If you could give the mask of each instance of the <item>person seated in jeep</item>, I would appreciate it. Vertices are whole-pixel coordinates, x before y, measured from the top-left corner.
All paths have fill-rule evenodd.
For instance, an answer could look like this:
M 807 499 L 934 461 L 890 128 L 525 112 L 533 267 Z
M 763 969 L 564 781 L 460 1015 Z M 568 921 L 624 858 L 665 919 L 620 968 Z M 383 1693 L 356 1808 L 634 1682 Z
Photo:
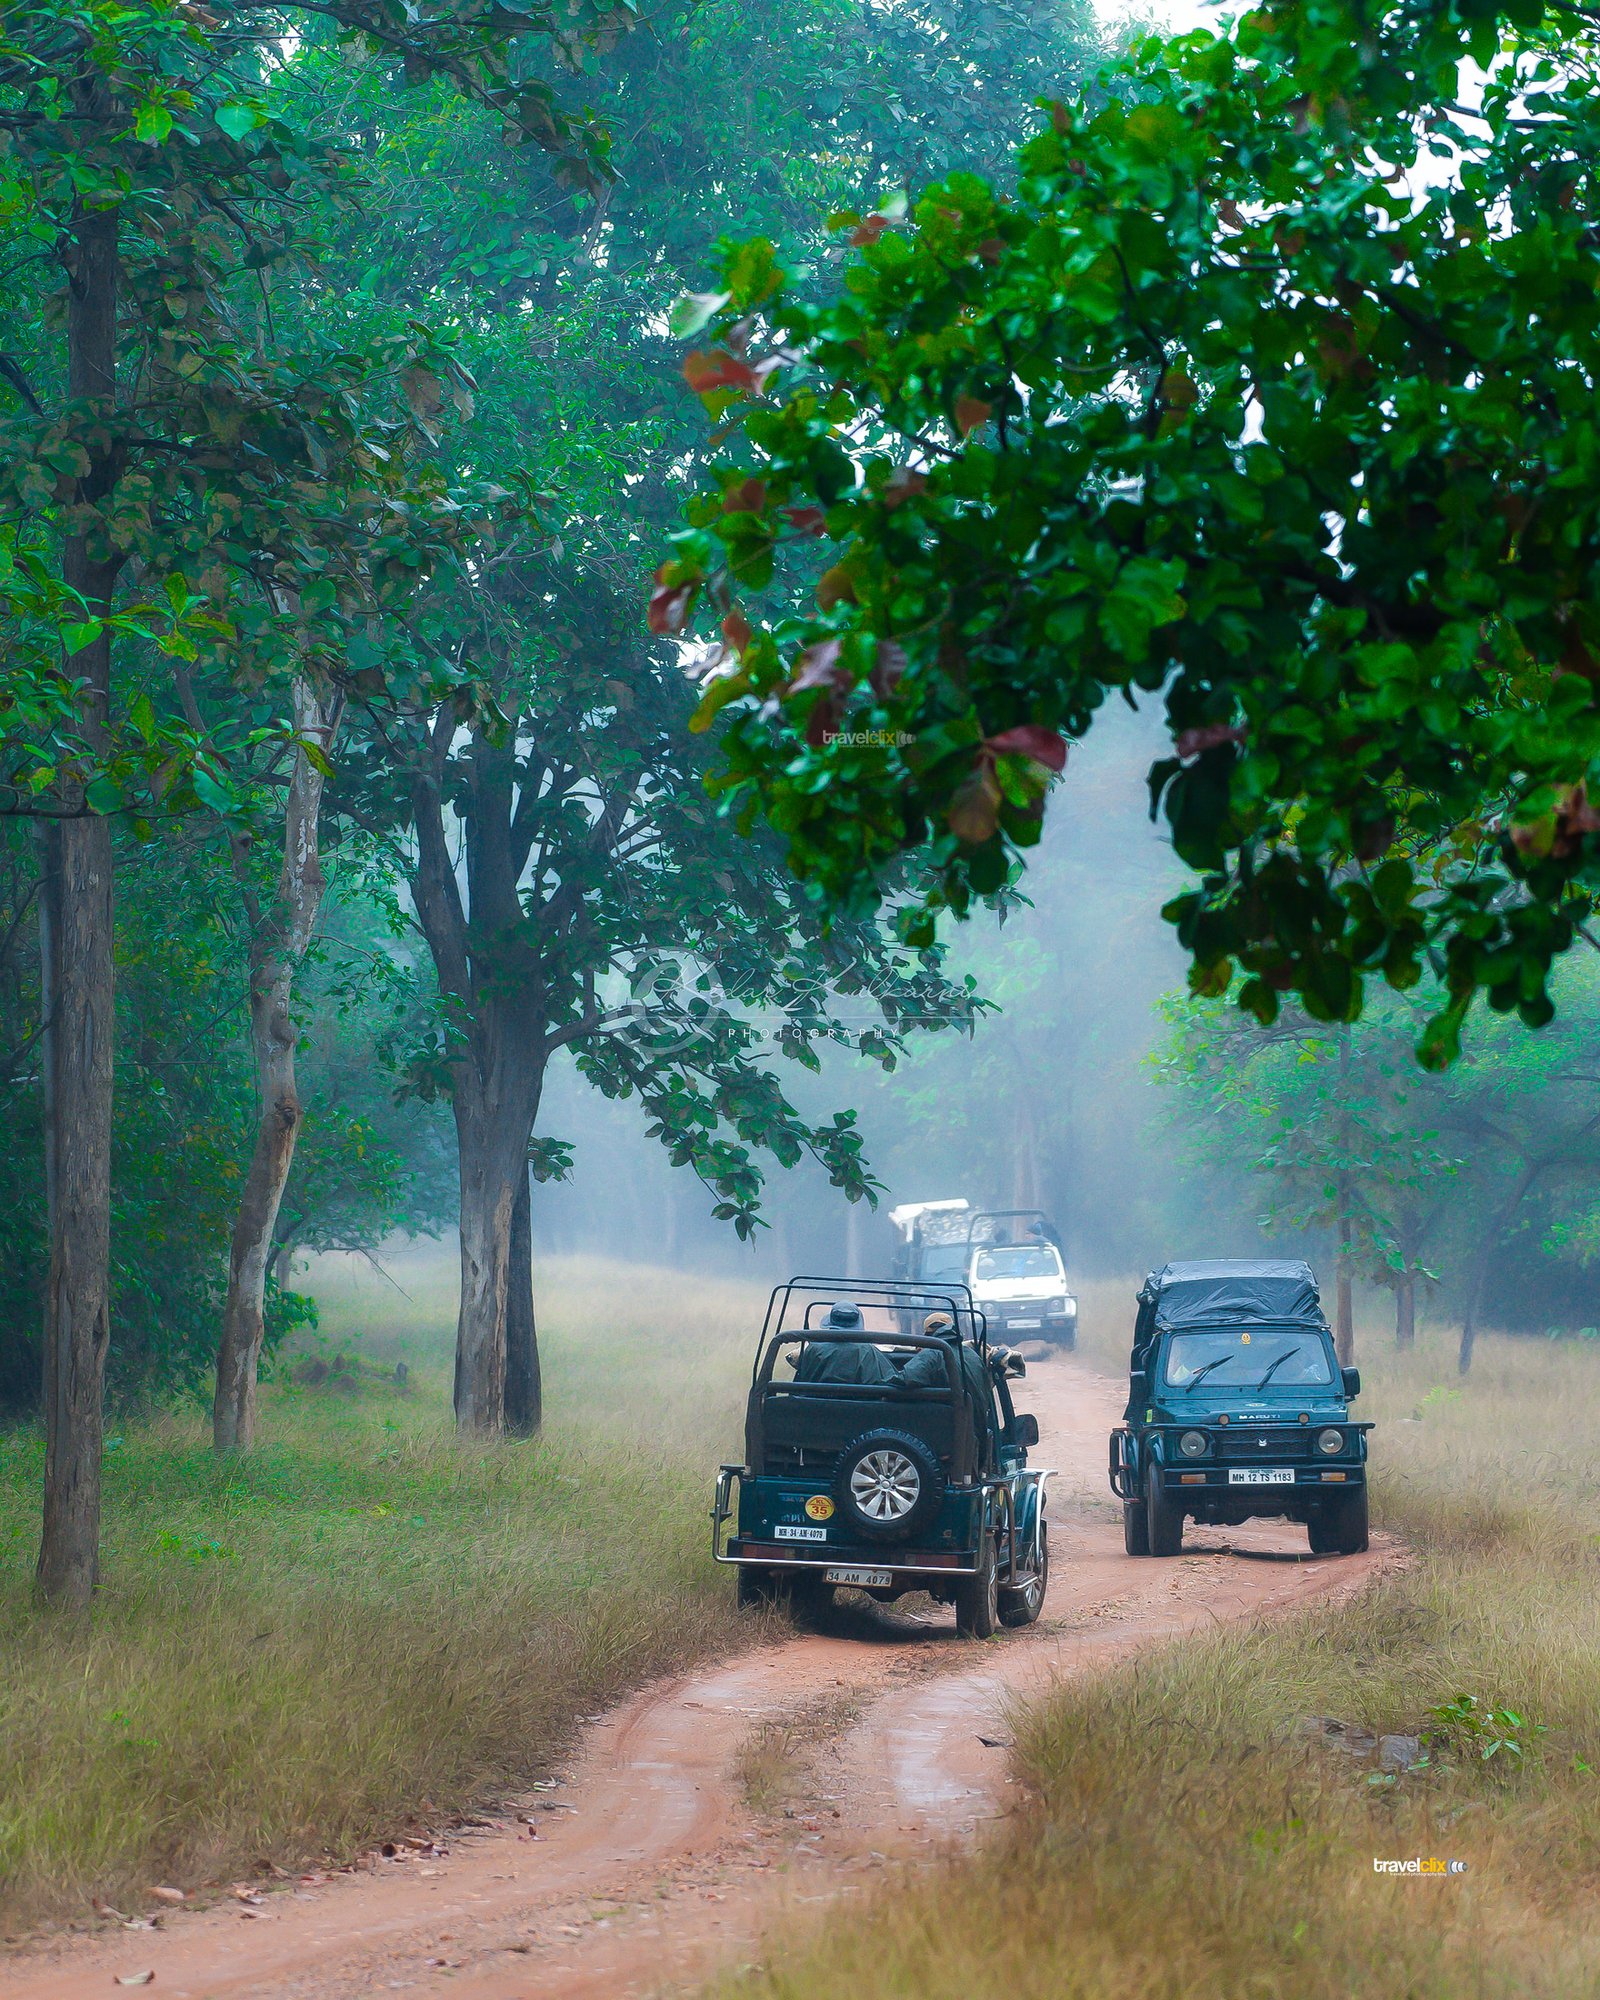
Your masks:
M 869 1384 L 892 1383 L 898 1376 L 894 1361 L 876 1345 L 859 1339 L 851 1340 L 807 1342 L 794 1361 L 796 1382 Z M 843 1300 L 833 1303 L 820 1331 L 858 1334 L 864 1331 L 864 1319 L 859 1305 Z
M 961 1342 L 952 1316 L 943 1310 L 927 1314 L 922 1326 L 923 1335 L 950 1343 L 954 1349 L 972 1411 L 984 1408 L 989 1393 L 984 1362 L 974 1344 Z M 911 1351 L 900 1364 L 899 1377 L 907 1385 L 946 1387 L 949 1379 L 945 1357 L 938 1349 L 923 1347 Z M 986 1431 L 980 1425 L 974 1432 L 974 1445 L 986 1471 L 990 1470 Z

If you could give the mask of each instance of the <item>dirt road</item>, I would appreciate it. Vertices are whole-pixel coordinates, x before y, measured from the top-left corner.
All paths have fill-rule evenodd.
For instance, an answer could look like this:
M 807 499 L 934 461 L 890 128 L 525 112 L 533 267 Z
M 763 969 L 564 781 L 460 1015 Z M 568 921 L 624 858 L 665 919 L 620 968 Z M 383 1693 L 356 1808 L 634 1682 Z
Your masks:
M 163 1914 L 155 1931 L 114 1929 L 0 1961 L 5 2000 L 97 2000 L 148 1971 L 159 2000 L 369 2000 L 392 1991 L 462 2000 L 584 2000 L 667 1993 L 748 1952 L 775 1915 L 860 1892 L 885 1865 L 964 1836 L 1008 1806 L 1005 1705 L 1061 1676 L 1091 1670 L 1140 1646 L 1228 1619 L 1266 1616 L 1351 1594 L 1398 1553 L 1379 1544 L 1367 1558 L 1308 1558 L 1303 1529 L 1189 1530 L 1185 1555 L 1173 1561 L 1129 1561 L 1104 1480 L 1105 1435 L 1121 1409 L 1118 1387 L 1071 1361 L 1035 1362 L 1017 1400 L 1038 1414 L 1043 1442 L 1035 1461 L 1061 1468 L 1051 1493 L 1053 1579 L 1041 1625 L 982 1645 L 957 1639 L 948 1611 L 911 1618 L 842 1607 L 826 1632 L 780 1640 L 699 1674 L 651 1687 L 589 1728 L 560 1783 L 488 1825 L 450 1836 L 447 1854 L 406 1851 L 349 1873 L 288 1885 L 258 1902 Z M 798 1790 L 752 1811 L 753 1779 L 806 1741 Z

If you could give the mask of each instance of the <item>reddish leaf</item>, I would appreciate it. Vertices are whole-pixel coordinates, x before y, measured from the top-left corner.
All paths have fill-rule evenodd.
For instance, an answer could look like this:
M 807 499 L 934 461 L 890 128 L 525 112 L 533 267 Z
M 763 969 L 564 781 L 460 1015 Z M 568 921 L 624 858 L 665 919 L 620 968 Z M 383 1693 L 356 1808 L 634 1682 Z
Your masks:
M 1218 723 L 1181 731 L 1176 740 L 1175 745 L 1179 758 L 1186 759 L 1197 756 L 1211 749 L 1230 743 L 1244 742 L 1247 732 L 1241 727 Z
M 997 265 L 1002 261 L 1006 247 L 1003 239 L 991 236 L 982 240 L 978 247 L 978 255 L 983 262 L 990 265 Z
M 1585 783 L 1581 781 L 1566 791 L 1556 806 L 1553 852 L 1558 856 L 1566 857 L 1578 848 L 1584 835 L 1600 831 L 1600 815 L 1589 802 Z
M 1030 724 L 1016 727 L 986 739 L 986 748 L 997 753 L 1024 754 L 1057 773 L 1064 769 L 1067 760 L 1068 744 L 1058 731 L 1043 726 Z
M 987 421 L 992 414 L 992 405 L 979 398 L 963 395 L 956 399 L 954 410 L 955 425 L 962 436 L 966 436 Z
M 683 631 L 698 587 L 695 582 L 671 583 L 667 579 L 673 565 L 667 564 L 657 571 L 647 610 L 647 628 L 660 637 Z
M 832 567 L 823 574 L 816 587 L 816 601 L 823 611 L 829 610 L 841 602 L 857 602 L 854 579 L 843 563 Z
M 928 484 L 927 475 L 905 467 L 895 467 L 883 489 L 882 500 L 885 508 L 891 511 L 922 492 Z
M 726 646 L 734 653 L 741 655 L 753 637 L 753 629 L 743 613 L 735 609 L 724 618 L 721 629 Z
M 814 506 L 790 506 L 781 510 L 801 536 L 807 538 L 817 538 L 825 533 L 826 517 L 823 510 Z
M 848 240 L 852 247 L 860 247 L 876 243 L 891 224 L 891 219 L 887 216 L 875 213 L 867 216 L 853 229 Z
M 682 366 L 683 375 L 691 389 L 698 394 L 706 394 L 724 388 L 732 388 L 746 392 L 760 389 L 760 380 L 754 368 L 724 348 L 708 351 L 695 351 L 686 356 Z
M 725 492 L 722 509 L 726 512 L 761 512 L 766 504 L 766 485 L 764 480 L 751 475 Z
M 953 795 L 945 816 L 952 832 L 967 845 L 980 846 L 992 838 L 997 828 L 1002 795 L 990 760 L 981 754 L 972 771 Z

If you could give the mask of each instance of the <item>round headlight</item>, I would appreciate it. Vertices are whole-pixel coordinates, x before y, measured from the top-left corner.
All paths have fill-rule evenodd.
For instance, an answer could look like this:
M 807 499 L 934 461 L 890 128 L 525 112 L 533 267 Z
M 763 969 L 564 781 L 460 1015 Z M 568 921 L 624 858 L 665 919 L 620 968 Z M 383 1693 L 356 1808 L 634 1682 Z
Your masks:
M 1330 1455 L 1335 1454 L 1343 1448 L 1345 1441 L 1343 1432 L 1337 1429 L 1330 1428 L 1320 1431 L 1316 1440 L 1318 1451 Z
M 1182 1454 L 1191 1458 L 1203 1455 L 1207 1452 L 1207 1439 L 1203 1433 L 1196 1431 L 1187 1431 L 1180 1436 L 1179 1449 Z

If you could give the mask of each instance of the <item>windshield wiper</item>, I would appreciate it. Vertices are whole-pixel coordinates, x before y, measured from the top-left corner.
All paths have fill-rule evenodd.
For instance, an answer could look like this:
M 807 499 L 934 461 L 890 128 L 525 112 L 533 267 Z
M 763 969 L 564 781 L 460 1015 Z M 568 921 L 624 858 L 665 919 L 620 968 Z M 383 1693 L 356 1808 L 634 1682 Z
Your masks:
M 1258 1390 L 1266 1386 L 1277 1369 L 1282 1363 L 1303 1350 L 1302 1345 L 1297 1345 L 1284 1351 L 1274 1359 L 1258 1382 L 1254 1386 Z
M 1191 1393 L 1201 1380 L 1214 1369 L 1235 1358 L 1231 1351 L 1209 1361 L 1196 1371 L 1188 1384 L 1184 1385 L 1184 1393 Z

